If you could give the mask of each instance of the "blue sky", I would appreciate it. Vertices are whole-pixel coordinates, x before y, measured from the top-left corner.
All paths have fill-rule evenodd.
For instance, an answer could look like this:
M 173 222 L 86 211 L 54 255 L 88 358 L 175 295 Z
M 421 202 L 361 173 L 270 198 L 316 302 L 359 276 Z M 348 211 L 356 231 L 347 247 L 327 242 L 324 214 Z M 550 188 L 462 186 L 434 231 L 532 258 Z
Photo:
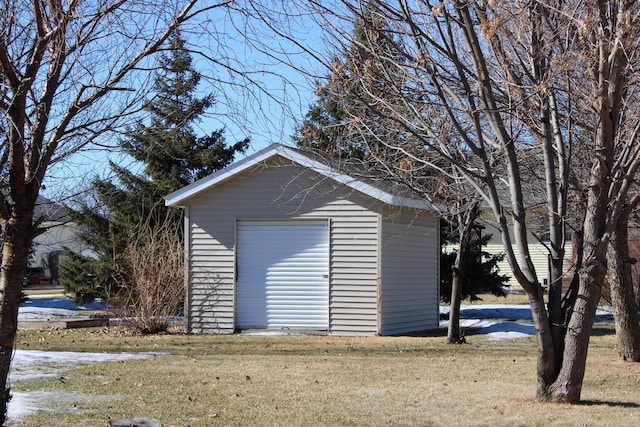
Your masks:
M 251 145 L 246 154 L 249 155 L 275 142 L 288 144 L 299 120 L 303 118 L 314 99 L 313 90 L 313 75 L 325 75 L 321 65 L 303 53 L 291 43 L 254 23 L 246 24 L 244 17 L 224 10 L 211 15 L 209 20 L 197 23 L 185 31 L 189 41 L 201 54 L 192 54 L 195 68 L 204 76 L 201 87 L 203 93 L 213 93 L 217 103 L 195 128 L 204 134 L 220 128 L 226 128 L 225 136 L 229 144 L 247 137 L 251 138 Z M 54 200 L 63 199 L 87 187 L 95 176 L 104 177 L 109 175 L 108 160 L 134 170 L 141 167 L 129 158 L 117 152 L 98 147 L 94 147 L 76 154 L 57 165 L 50 166 L 42 194 Z M 303 34 L 315 49 L 320 49 L 318 32 L 314 34 L 313 23 L 309 22 L 298 28 L 291 29 L 293 33 Z M 281 63 L 273 56 L 279 56 L 285 60 Z M 243 34 L 237 29 L 243 25 Z M 291 65 L 305 71 L 296 71 Z M 200 34 L 196 30 L 205 28 Z

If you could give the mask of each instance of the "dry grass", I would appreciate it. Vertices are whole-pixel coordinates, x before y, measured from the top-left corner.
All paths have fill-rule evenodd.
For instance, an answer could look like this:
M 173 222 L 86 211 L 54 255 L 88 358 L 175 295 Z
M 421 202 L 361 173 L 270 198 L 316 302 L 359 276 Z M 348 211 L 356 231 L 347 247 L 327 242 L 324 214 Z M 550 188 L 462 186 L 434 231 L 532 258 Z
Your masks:
M 535 390 L 535 342 L 531 339 L 489 343 L 480 336 L 469 336 L 471 344 L 459 346 L 445 345 L 443 337 L 389 337 L 355 338 L 317 336 L 308 337 L 204 336 L 171 335 L 132 337 L 87 330 L 40 332 L 22 331 L 18 340 L 18 348 L 88 351 L 157 351 L 165 353 L 145 360 L 90 365 L 71 369 L 63 374 L 64 378 L 14 384 L 15 389 L 48 390 L 77 394 L 77 400 L 66 404 L 66 412 L 39 413 L 25 420 L 23 426 L 103 426 L 109 417 L 146 416 L 158 418 L 167 426 L 319 426 L 368 426 L 391 425 L 455 426 L 535 426 L 539 425 L 584 426 L 636 426 L 640 420 L 640 365 L 624 364 L 616 360 L 613 337 L 609 329 L 599 329 L 593 338 L 583 395 L 586 404 L 573 406 L 536 403 L 533 398 Z M 103 396 L 103 399 L 83 400 L 81 395 Z
M 56 285 L 45 285 L 43 286 L 27 286 L 23 288 L 23 292 L 25 296 L 30 297 L 34 296 L 53 295 L 57 296 L 64 297 L 64 291 L 60 286 Z
M 526 294 L 522 291 L 519 292 L 514 292 L 509 294 L 505 297 L 499 297 L 489 294 L 483 294 L 478 296 L 482 299 L 474 302 L 464 301 L 463 300 L 463 304 L 511 304 L 515 305 L 522 304 L 529 304 L 528 298 Z

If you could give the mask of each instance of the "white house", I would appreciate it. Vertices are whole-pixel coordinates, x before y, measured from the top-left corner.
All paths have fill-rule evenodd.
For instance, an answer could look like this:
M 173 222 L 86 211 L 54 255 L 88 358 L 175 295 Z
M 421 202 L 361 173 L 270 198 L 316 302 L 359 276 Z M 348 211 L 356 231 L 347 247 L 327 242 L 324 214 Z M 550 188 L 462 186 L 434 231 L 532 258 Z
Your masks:
M 532 262 L 535 268 L 538 279 L 543 286 L 548 286 L 549 276 L 549 250 L 548 243 L 544 238 L 544 233 L 538 233 L 543 238 L 539 238 L 531 234 L 528 235 L 527 242 Z M 498 229 L 491 220 L 487 220 L 485 216 L 485 219 L 481 221 L 484 227 L 483 232 L 484 235 L 490 234 L 492 237 L 484 249 L 488 253 L 493 254 L 504 253 L 504 246 Z M 571 233 L 567 233 L 567 240 L 565 243 L 565 255 L 564 260 L 565 281 L 570 281 L 573 274 L 573 243 L 571 239 Z M 513 276 L 508 262 L 506 256 L 498 265 L 501 274 L 510 277 L 508 284 L 511 290 L 522 290 L 521 286 Z M 530 224 L 530 228 L 535 231 L 545 230 L 544 220 L 537 228 L 535 224 Z M 519 257 L 519 253 L 514 244 L 515 257 Z
M 67 248 L 75 252 L 80 252 L 86 248 L 77 240 L 78 225 L 65 214 L 63 207 L 45 198 L 41 197 L 37 200 L 35 216 L 45 218 L 39 228 L 45 230 L 34 239 L 28 265 L 29 271 L 28 284 L 45 284 L 56 283 L 58 276 L 58 267 L 63 248 Z

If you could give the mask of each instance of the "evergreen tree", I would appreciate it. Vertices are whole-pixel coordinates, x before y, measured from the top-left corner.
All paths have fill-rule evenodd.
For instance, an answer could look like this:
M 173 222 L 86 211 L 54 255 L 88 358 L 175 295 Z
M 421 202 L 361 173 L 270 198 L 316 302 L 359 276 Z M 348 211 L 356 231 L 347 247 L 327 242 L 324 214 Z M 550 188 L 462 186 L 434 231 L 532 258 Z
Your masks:
M 156 96 L 147 102 L 144 108 L 149 114 L 150 120 L 149 124 L 141 123 L 128 132 L 128 138 L 120 144 L 128 154 L 146 165 L 145 172 L 159 191 L 169 193 L 228 165 L 237 153 L 243 153 L 246 149 L 250 140 L 245 139 L 227 147 L 222 128 L 204 136 L 197 136 L 192 125 L 200 121 L 203 114 L 214 105 L 214 97 L 209 95 L 199 98 L 195 95 L 202 77 L 193 68 L 192 59 L 178 33 L 170 39 L 169 54 L 160 58 L 160 69 L 156 76 L 154 86 Z
M 144 166 L 144 172 L 138 175 L 113 163 L 109 163 L 116 180 L 96 179 L 92 185 L 101 209 L 86 205 L 72 215 L 89 231 L 80 238 L 94 249 L 96 258 L 73 254 L 61 266 L 61 280 L 67 292 L 73 294 L 77 302 L 85 302 L 96 297 L 115 299 L 114 303 L 122 303 L 129 297 L 122 289 L 122 285 L 131 279 L 123 254 L 132 229 L 145 222 L 152 230 L 168 217 L 173 221 L 182 221 L 181 211 L 175 209 L 170 211 L 163 205 L 163 196 L 228 165 L 238 153 L 243 153 L 250 143 L 248 138 L 227 147 L 222 128 L 203 136 L 197 135 L 193 127 L 214 104 L 213 95 L 197 96 L 201 76 L 193 68 L 192 59 L 177 31 L 170 37 L 166 54 L 161 56 L 153 87 L 155 93 L 143 106 L 148 115 L 148 122 L 141 121 L 126 133 L 126 137 L 120 144 L 124 151 Z M 89 272 L 89 277 L 79 271 Z
M 499 274 L 498 263 L 504 259 L 504 253 L 496 254 L 488 253 L 483 249 L 491 239 L 491 234 L 483 235 L 482 231 L 483 227 L 476 223 L 473 228 L 467 249 L 467 254 L 464 258 L 462 267 L 465 271 L 464 277 L 460 291 L 461 300 L 477 301 L 482 299 L 478 295 L 484 293 L 490 293 L 496 296 L 506 297 L 505 287 L 508 287 L 509 276 Z M 453 267 L 457 252 L 445 250 L 447 245 L 456 243 L 455 233 L 452 233 L 450 223 L 443 219 L 441 223 L 441 238 L 442 248 L 440 260 L 440 291 L 441 301 L 445 303 L 451 303 L 451 289 L 453 282 Z
M 307 148 L 311 150 L 328 154 L 340 157 L 363 158 L 364 154 L 361 150 L 357 149 L 347 142 L 345 136 L 346 132 L 342 123 L 343 113 L 338 103 L 333 99 L 327 95 L 324 87 L 318 86 L 316 93 L 318 99 L 310 107 L 301 126 L 296 130 L 296 134 L 292 137 L 294 141 L 298 146 Z
M 403 63 L 407 61 L 398 54 L 398 41 L 388 37 L 389 31 L 382 31 L 388 24 L 375 13 L 375 5 L 370 3 L 366 6 L 368 12 L 361 22 L 357 22 L 354 29 L 354 37 L 356 41 L 372 40 L 376 43 L 379 56 L 375 57 L 356 42 L 347 47 L 344 54 L 333 58 L 332 72 L 324 84 L 318 83 L 316 91 L 317 99 L 306 114 L 305 119 L 292 138 L 297 145 L 335 157 L 361 160 L 369 168 L 374 169 L 380 166 L 378 159 L 392 156 L 394 150 L 389 150 L 385 143 L 393 142 L 397 146 L 410 137 L 396 132 L 390 132 L 391 127 L 385 126 L 385 120 L 380 117 L 374 117 L 367 108 L 367 104 L 380 94 L 385 92 L 386 101 L 392 103 L 397 102 L 405 80 L 398 74 L 393 78 L 394 84 L 390 86 L 388 77 L 384 77 L 386 73 L 393 72 L 390 63 L 396 62 Z M 357 116 L 376 137 L 366 137 L 348 125 L 353 119 L 346 114 L 347 109 L 353 115 Z

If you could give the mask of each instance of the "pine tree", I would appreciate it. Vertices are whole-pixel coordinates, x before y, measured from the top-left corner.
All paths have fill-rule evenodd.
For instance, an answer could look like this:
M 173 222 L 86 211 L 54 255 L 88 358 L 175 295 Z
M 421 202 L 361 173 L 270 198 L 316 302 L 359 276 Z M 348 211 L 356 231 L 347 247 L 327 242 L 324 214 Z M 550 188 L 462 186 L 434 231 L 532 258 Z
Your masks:
M 399 94 L 402 89 L 404 78 L 400 75 L 395 76 L 393 85 L 388 84 L 388 78 L 382 77 L 392 69 L 388 63 L 406 61 L 398 53 L 398 40 L 388 38 L 389 31 L 382 31 L 387 25 L 375 12 L 375 6 L 368 4 L 364 21 L 356 23 L 354 30 L 354 40 L 375 40 L 379 56 L 375 57 L 356 42 L 347 47 L 344 55 L 334 57 L 332 71 L 324 84 L 317 83 L 316 91 L 317 99 L 306 114 L 305 119 L 293 137 L 294 142 L 299 146 L 327 154 L 334 157 L 356 159 L 362 160 L 370 169 L 379 166 L 375 159 L 388 158 L 392 153 L 381 141 L 393 142 L 398 144 L 409 136 L 388 130 L 396 127 L 385 127 L 385 121 L 380 117 L 374 117 L 365 106 L 383 92 L 388 102 L 393 103 L 397 97 L 391 94 Z M 356 115 L 377 138 L 365 137 L 356 130 L 349 127 L 352 118 L 347 115 L 347 110 Z
M 200 121 L 204 113 L 214 105 L 214 98 L 210 94 L 200 98 L 196 96 L 201 77 L 193 68 L 192 59 L 178 33 L 170 39 L 169 54 L 160 58 L 160 69 L 156 76 L 154 86 L 156 96 L 147 102 L 144 109 L 149 113 L 150 120 L 148 124 L 140 123 L 133 129 L 128 132 L 128 138 L 121 143 L 125 151 L 137 160 L 145 164 L 145 173 L 159 190 L 165 193 L 171 192 L 224 167 L 230 163 L 236 154 L 244 152 L 250 140 L 244 139 L 227 148 L 223 129 L 216 130 L 205 136 L 197 136 L 192 125 Z
M 122 284 L 132 279 L 126 261 L 122 259 L 132 229 L 144 222 L 149 229 L 155 229 L 168 217 L 173 221 L 182 221 L 182 212 L 164 207 L 163 196 L 228 165 L 238 153 L 243 153 L 250 143 L 248 138 L 227 147 L 223 129 L 214 130 L 207 135 L 199 136 L 193 127 L 214 104 L 213 95 L 197 96 L 201 77 L 193 68 L 192 59 L 177 31 L 169 40 L 166 53 L 161 56 L 153 87 L 153 96 L 148 99 L 143 108 L 148 115 L 148 122 L 141 121 L 126 132 L 121 148 L 134 159 L 144 165 L 144 172 L 138 175 L 113 163 L 109 163 L 116 180 L 96 179 L 92 184 L 100 209 L 85 205 L 73 215 L 88 231 L 80 238 L 92 247 L 97 257 L 88 257 L 76 254 L 70 255 L 61 267 L 61 280 L 67 292 L 73 294 L 77 302 L 85 302 L 98 296 L 121 303 L 129 297 L 122 289 Z M 89 270 L 91 277 L 77 273 Z
M 491 239 L 491 234 L 482 235 L 482 225 L 474 224 L 465 259 L 462 267 L 465 271 L 464 279 L 462 283 L 460 298 L 464 300 L 477 301 L 482 299 L 479 294 L 490 293 L 496 296 L 506 297 L 505 287 L 508 287 L 509 276 L 500 274 L 498 265 L 504 258 L 504 253 L 494 254 L 488 253 L 483 249 Z M 445 246 L 456 243 L 455 233 L 451 233 L 451 228 L 448 221 L 441 220 L 441 242 L 443 246 L 440 261 L 440 294 L 442 302 L 451 304 L 451 289 L 453 281 L 453 267 L 456 256 L 455 251 L 446 251 Z

